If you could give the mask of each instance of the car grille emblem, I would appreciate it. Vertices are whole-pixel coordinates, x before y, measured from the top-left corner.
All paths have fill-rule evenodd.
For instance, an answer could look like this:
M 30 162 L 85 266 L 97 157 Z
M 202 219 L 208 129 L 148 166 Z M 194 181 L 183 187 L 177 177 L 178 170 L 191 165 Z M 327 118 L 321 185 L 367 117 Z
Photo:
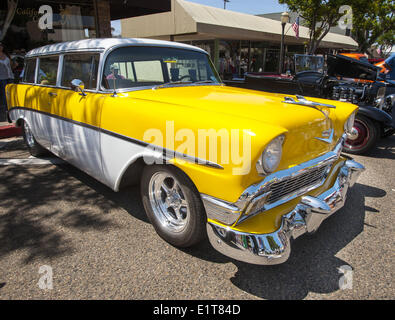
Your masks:
M 315 139 L 325 142 L 329 144 L 331 144 L 333 140 L 334 134 L 334 129 L 329 129 L 322 132 L 322 137 L 324 138 L 320 138 L 316 137 Z

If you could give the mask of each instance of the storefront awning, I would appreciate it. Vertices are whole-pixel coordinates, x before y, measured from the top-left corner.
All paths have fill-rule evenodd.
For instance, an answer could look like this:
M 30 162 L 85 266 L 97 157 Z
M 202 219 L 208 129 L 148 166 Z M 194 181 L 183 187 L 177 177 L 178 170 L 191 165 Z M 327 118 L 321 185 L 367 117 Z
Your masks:
M 152 37 L 160 39 L 168 39 L 171 35 L 175 41 L 187 41 L 209 39 L 219 39 L 281 42 L 282 27 L 280 22 L 272 19 L 212 7 L 181 0 L 172 0 L 172 8 L 171 12 L 160 14 L 151 15 L 122 20 L 122 35 L 125 37 Z M 321 47 L 332 48 L 353 49 L 357 47 L 357 43 L 350 37 L 338 34 L 328 33 L 321 43 Z M 287 44 L 302 44 L 309 39 L 309 29 L 300 25 L 299 32 L 299 38 L 297 39 L 290 23 L 285 26 L 285 40 Z

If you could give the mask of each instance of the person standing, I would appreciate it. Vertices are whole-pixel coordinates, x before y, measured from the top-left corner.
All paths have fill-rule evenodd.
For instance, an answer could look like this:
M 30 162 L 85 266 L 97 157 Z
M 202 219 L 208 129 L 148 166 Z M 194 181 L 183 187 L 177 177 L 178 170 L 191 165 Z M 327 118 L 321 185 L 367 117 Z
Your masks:
M 2 43 L 0 41 L 0 121 L 5 121 L 5 116 L 7 108 L 6 95 L 5 88 L 7 84 L 13 81 L 14 77 L 13 71 L 12 70 L 10 58 L 8 54 L 6 52 L 4 47 Z

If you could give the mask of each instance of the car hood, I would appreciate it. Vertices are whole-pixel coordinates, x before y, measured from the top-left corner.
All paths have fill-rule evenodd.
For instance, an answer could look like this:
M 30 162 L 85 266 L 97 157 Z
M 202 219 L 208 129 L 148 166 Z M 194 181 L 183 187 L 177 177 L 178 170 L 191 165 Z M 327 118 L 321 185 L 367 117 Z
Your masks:
M 245 118 L 263 123 L 280 126 L 289 129 L 299 126 L 311 121 L 323 120 L 324 118 L 321 112 L 309 107 L 284 103 L 285 97 L 290 95 L 271 93 L 226 86 L 195 86 L 178 86 L 162 88 L 150 90 L 149 100 L 156 101 L 161 103 L 174 104 L 190 108 L 205 110 L 221 114 L 233 115 L 238 118 Z M 135 92 L 130 95 L 136 98 L 142 98 L 146 99 L 148 97 L 145 90 Z M 328 103 L 327 99 L 307 98 L 314 101 Z
M 180 87 L 162 88 L 150 91 L 149 96 L 146 90 L 131 92 L 128 97 L 147 100 L 163 104 L 167 111 L 167 120 L 171 120 L 175 112 L 183 113 L 187 122 L 182 125 L 189 127 L 193 125 L 203 129 L 214 129 L 218 130 L 225 127 L 239 128 L 241 122 L 250 127 L 241 129 L 250 129 L 259 136 L 260 130 L 266 127 L 281 128 L 282 132 L 287 132 L 287 151 L 290 156 L 299 161 L 313 158 L 332 149 L 343 132 L 343 128 L 337 120 L 335 112 L 331 108 L 329 118 L 315 108 L 299 105 L 284 103 L 284 99 L 287 95 L 223 86 L 186 86 Z M 321 142 L 315 138 L 323 137 L 323 132 L 331 128 L 332 126 L 335 130 L 333 142 L 329 144 Z M 308 98 L 314 101 L 328 104 L 327 100 L 312 98 Z M 195 124 L 198 118 L 200 123 Z M 340 101 L 335 103 L 342 104 Z
M 378 71 L 381 69 L 369 63 L 362 62 L 358 60 L 344 56 L 340 55 L 327 55 L 327 75 L 333 77 L 338 77 L 358 79 L 369 80 L 375 81 L 377 79 Z

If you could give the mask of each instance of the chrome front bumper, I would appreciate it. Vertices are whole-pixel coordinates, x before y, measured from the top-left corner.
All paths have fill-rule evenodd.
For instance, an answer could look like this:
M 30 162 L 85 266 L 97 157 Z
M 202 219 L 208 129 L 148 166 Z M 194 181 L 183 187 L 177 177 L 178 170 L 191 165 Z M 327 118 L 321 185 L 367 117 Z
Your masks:
M 215 249 L 225 255 L 238 260 L 249 263 L 263 265 L 271 265 L 283 263 L 288 259 L 291 251 L 290 242 L 305 233 L 310 233 L 316 231 L 322 222 L 336 211 L 343 207 L 345 201 L 348 188 L 353 186 L 360 174 L 365 169 L 362 165 L 352 160 L 346 160 L 340 168 L 334 184 L 332 187 L 316 197 L 308 196 L 304 196 L 294 209 L 282 217 L 281 227 L 275 232 L 268 234 L 260 234 L 244 233 L 233 230 L 229 227 L 225 227 L 211 222 L 207 223 L 207 231 L 210 242 Z

